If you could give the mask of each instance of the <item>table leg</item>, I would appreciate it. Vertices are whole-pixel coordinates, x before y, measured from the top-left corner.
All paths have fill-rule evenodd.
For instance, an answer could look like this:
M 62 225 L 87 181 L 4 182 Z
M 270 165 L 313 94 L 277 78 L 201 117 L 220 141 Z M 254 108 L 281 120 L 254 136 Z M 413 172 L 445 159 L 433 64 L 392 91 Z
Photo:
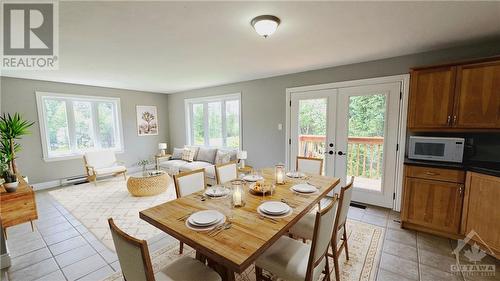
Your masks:
M 231 270 L 222 265 L 219 264 L 212 260 L 207 258 L 206 256 L 201 253 L 197 251 L 195 256 L 197 260 L 198 260 L 205 264 L 205 263 L 211 268 L 215 270 L 221 277 L 222 281 L 235 281 L 235 276 L 234 271 Z

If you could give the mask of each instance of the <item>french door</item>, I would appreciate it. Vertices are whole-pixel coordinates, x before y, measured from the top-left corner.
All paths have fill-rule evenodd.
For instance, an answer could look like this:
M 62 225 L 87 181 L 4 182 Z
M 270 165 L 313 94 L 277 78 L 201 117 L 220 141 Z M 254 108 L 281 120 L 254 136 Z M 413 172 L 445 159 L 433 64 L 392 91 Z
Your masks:
M 398 136 L 398 128 L 401 82 L 380 84 L 309 91 L 291 93 L 290 122 L 291 143 L 290 148 L 290 169 L 296 169 L 294 160 L 298 156 L 312 157 L 324 159 L 324 175 L 340 177 L 342 187 L 354 175 L 353 201 L 392 208 L 395 185 L 396 161 L 396 148 Z M 339 186 L 332 192 L 339 192 Z

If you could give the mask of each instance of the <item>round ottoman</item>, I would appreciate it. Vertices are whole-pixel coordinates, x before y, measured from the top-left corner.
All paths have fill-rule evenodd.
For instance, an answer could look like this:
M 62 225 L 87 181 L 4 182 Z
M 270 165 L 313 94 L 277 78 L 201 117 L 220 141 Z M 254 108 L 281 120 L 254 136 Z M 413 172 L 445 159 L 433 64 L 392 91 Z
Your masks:
M 134 196 L 142 197 L 143 196 L 151 196 L 159 194 L 166 191 L 168 186 L 172 182 L 170 177 L 167 173 L 161 172 L 163 173 L 158 174 L 138 176 L 134 175 L 129 177 L 127 181 L 127 188 L 130 193 Z

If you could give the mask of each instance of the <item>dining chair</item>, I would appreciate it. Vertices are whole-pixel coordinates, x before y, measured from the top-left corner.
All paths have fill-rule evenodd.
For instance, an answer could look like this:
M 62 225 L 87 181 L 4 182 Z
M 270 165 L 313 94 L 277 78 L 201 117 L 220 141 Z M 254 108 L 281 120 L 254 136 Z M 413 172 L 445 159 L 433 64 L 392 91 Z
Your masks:
M 323 166 L 323 160 L 324 159 L 307 157 L 297 156 L 296 161 L 296 170 L 302 172 L 310 173 L 316 175 L 320 175 L 322 174 Z
M 221 184 L 237 179 L 238 175 L 237 174 L 237 165 L 236 161 L 233 161 L 225 164 L 215 165 L 215 170 L 217 182 L 217 184 Z
M 338 259 L 343 250 L 345 249 L 346 256 L 346 260 L 349 260 L 347 231 L 346 227 L 347 215 L 351 201 L 353 187 L 354 177 L 353 175 L 349 184 L 341 188 L 337 212 L 334 224 L 334 230 L 331 239 L 332 254 L 327 254 L 333 258 L 336 277 L 336 281 L 340 280 Z M 304 240 L 312 240 L 315 219 L 313 213 L 308 213 L 289 229 L 289 235 L 292 237 L 302 238 Z
M 318 280 L 322 272 L 326 274 L 324 280 L 330 280 L 330 272 L 328 258 L 328 250 L 333 232 L 337 209 L 337 194 L 328 206 L 316 212 L 312 240 L 312 244 L 306 244 L 285 236 L 281 237 L 257 259 L 255 263 L 256 281 L 266 280 L 271 281 L 268 277 L 263 275 L 263 270 L 266 270 L 279 278 L 291 281 L 296 281 L 303 280 L 307 281 Z
M 154 275 L 148 248 L 146 241 L 135 238 L 127 234 L 116 226 L 112 218 L 108 218 L 108 223 L 111 230 L 112 237 L 124 279 L 136 281 L 156 281 L 199 280 L 222 281 L 220 275 L 196 259 L 189 257 L 182 257 L 162 268 Z
M 178 174 L 173 176 L 174 180 L 174 184 L 177 198 L 180 198 L 205 189 L 206 185 L 205 178 L 206 180 L 205 173 L 205 169 L 204 168 L 200 169 L 186 172 L 182 172 Z M 180 242 L 179 254 L 183 254 L 183 242 Z

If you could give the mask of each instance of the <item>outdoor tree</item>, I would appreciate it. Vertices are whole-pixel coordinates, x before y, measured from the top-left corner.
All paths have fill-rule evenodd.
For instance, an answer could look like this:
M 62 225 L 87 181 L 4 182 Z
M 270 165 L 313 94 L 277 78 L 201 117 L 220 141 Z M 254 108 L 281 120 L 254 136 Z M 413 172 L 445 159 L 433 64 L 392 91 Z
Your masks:
M 147 131 L 148 133 L 151 129 L 151 123 L 155 118 L 154 114 L 151 113 L 146 111 L 142 113 L 142 118 L 147 124 Z

